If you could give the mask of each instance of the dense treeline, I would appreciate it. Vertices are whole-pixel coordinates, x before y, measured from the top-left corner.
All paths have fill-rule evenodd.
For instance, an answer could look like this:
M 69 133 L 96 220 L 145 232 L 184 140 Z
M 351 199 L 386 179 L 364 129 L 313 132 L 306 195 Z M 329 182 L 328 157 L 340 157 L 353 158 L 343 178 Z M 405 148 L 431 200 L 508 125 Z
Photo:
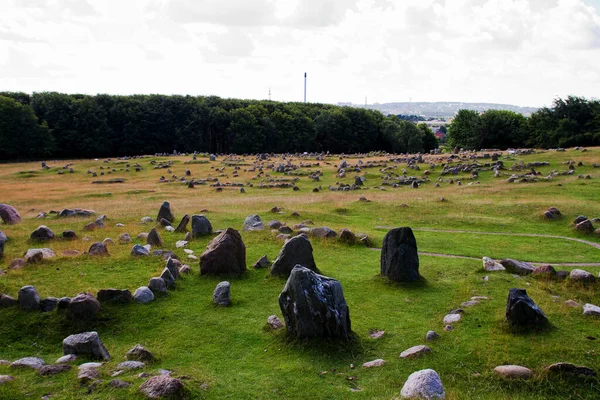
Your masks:
M 489 110 L 483 113 L 467 110 L 460 110 L 449 126 L 447 141 L 449 145 L 466 149 L 524 147 L 549 148 L 583 146 L 600 146 L 600 100 L 589 100 L 579 97 L 570 96 L 566 99 L 555 99 L 552 109 L 545 107 L 534 113 L 528 118 L 510 111 L 496 110 Z
M 0 96 L 0 159 L 33 158 L 80 158 L 150 154 L 177 151 L 184 152 L 237 153 L 327 151 L 334 153 L 365 152 L 379 150 L 399 152 L 426 152 L 437 147 L 436 138 L 428 127 L 401 120 L 394 116 L 386 117 L 377 111 L 321 104 L 290 103 L 184 96 L 146 95 L 118 96 L 100 94 L 95 96 L 73 95 L 51 92 L 29 94 L 4 92 Z

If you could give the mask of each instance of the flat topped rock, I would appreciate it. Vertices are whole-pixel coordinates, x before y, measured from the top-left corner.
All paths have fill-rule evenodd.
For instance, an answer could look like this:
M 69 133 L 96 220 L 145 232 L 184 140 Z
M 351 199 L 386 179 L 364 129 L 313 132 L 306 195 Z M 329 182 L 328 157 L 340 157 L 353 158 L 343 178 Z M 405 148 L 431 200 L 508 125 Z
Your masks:
M 462 317 L 460 313 L 451 313 L 453 314 L 448 314 L 444 317 L 443 322 L 446 325 L 454 323 L 460 321 L 461 317 Z
M 544 369 L 550 372 L 557 373 L 561 373 L 574 375 L 578 375 L 595 376 L 597 375 L 596 371 L 588 367 L 582 366 L 577 366 L 573 364 L 564 362 L 560 362 L 548 366 Z
M 119 363 L 117 366 L 118 369 L 127 370 L 136 369 L 140 369 L 145 367 L 145 363 L 140 361 L 126 361 Z
M 136 345 L 126 353 L 126 358 L 129 360 L 133 360 L 145 362 L 152 362 L 154 359 L 154 355 L 148 350 L 139 344 Z
M 533 372 L 528 368 L 522 366 L 514 365 L 502 365 L 494 368 L 494 372 L 506 378 L 511 379 L 525 379 L 525 380 L 529 379 L 533 376 Z
M 409 376 L 401 390 L 401 396 L 405 399 L 421 399 L 432 400 L 437 399 L 442 400 L 446 398 L 444 387 L 437 372 L 431 369 L 426 369 L 424 370 L 416 371 Z
M 422 345 L 418 345 L 410 348 L 404 351 L 400 354 L 400 358 L 415 358 L 423 355 L 423 354 L 431 352 L 431 350 L 428 346 Z
M 28 249 L 24 257 L 26 261 L 29 261 L 35 254 L 40 253 L 42 254 L 42 258 L 45 259 L 51 258 L 55 257 L 55 253 L 52 250 L 48 248 L 35 248 L 33 249 Z
M 589 304 L 590 303 L 583 305 L 583 314 L 586 315 L 595 316 L 600 317 L 600 307 L 596 306 L 597 305 Z
M 496 261 L 492 259 L 487 257 L 483 257 L 482 259 L 483 265 L 484 270 L 489 271 L 503 271 L 507 269 L 503 266 L 503 265 Z
M 574 281 L 593 282 L 596 280 L 595 276 L 592 274 L 586 271 L 579 269 L 573 269 L 570 273 L 570 280 Z
M 63 346 L 64 354 L 75 354 L 77 355 L 82 354 L 87 355 L 93 358 L 104 359 L 110 359 L 110 355 L 102 343 L 97 332 L 93 331 L 71 335 L 63 340 Z
M 184 387 L 183 383 L 178 379 L 173 378 L 167 375 L 160 375 L 152 377 L 142 384 L 140 387 L 141 392 L 151 399 L 155 399 L 172 396 L 173 397 L 179 396 L 183 391 Z
M 375 360 L 363 363 L 362 366 L 362 367 L 366 368 L 379 367 L 383 366 L 385 364 L 385 360 L 381 359 L 377 359 Z
M 20 359 L 19 359 L 11 363 L 11 368 L 30 368 L 38 370 L 44 366 L 46 364 L 45 361 L 39 358 L 35 357 L 25 357 Z
M 54 375 L 70 370 L 72 367 L 69 365 L 63 363 L 63 364 L 46 365 L 40 368 L 38 372 L 39 376 L 47 376 Z
M 504 259 L 499 262 L 506 268 L 506 270 L 509 272 L 521 275 L 525 275 L 533 273 L 535 267 L 529 263 L 516 260 L 512 259 Z

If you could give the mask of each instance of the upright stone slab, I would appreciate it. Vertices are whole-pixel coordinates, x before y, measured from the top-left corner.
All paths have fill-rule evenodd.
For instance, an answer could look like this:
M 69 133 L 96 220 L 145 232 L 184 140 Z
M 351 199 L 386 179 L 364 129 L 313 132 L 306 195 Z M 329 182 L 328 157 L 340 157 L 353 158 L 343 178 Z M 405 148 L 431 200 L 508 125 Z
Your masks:
M 230 283 L 227 281 L 223 281 L 218 284 L 214 289 L 212 302 L 215 304 L 221 306 L 228 306 L 231 304 L 230 295 Z
M 179 279 L 180 275 L 179 270 L 182 266 L 181 262 L 175 258 L 170 257 L 172 258 L 169 258 L 166 264 L 166 268 L 170 271 L 174 279 Z
M 148 234 L 147 240 L 147 244 L 148 244 L 152 246 L 161 247 L 163 246 L 163 242 L 156 228 L 152 228 Z
M 231 228 L 227 228 L 210 242 L 200 258 L 200 266 L 201 274 L 229 274 L 234 273 L 239 274 L 246 271 L 246 247 L 239 232 Z
M 166 201 L 164 202 L 163 202 L 160 208 L 159 212 L 157 216 L 156 221 L 159 221 L 163 218 L 167 220 L 172 223 L 175 219 L 173 214 L 171 210 L 170 203 Z
M 412 282 L 420 279 L 419 270 L 419 260 L 416 240 L 410 227 L 401 227 L 389 231 L 384 237 L 380 261 L 381 274 L 396 282 Z
M 110 359 L 110 356 L 107 350 L 102 343 L 97 332 L 93 331 L 71 335 L 63 340 L 63 350 L 65 355 L 71 354 L 80 355 L 86 355 L 98 359 Z
M 508 295 L 506 309 L 506 319 L 511 325 L 520 326 L 537 326 L 547 324 L 547 318 L 543 312 L 527 294 L 526 289 L 511 288 Z
M 334 279 L 320 275 L 311 270 L 300 265 L 296 265 L 292 270 L 284 288 L 279 297 L 279 304 L 284 318 L 288 333 L 299 338 L 314 337 L 336 337 L 348 339 L 351 333 L 351 325 L 349 311 L 340 282 Z
M 0 217 L 5 224 L 9 225 L 13 225 L 21 222 L 22 220 L 20 215 L 17 210 L 13 207 L 7 204 L 0 204 Z
M 190 216 L 186 214 L 182 219 L 175 230 L 175 232 L 179 233 L 183 233 L 187 232 L 187 225 L 188 225 L 190 220 Z
M 192 215 L 192 237 L 195 238 L 212 234 L 213 232 L 213 228 L 210 222 L 206 216 L 201 214 L 199 215 Z
M 318 273 L 319 271 L 315 263 L 313 255 L 313 248 L 307 236 L 303 234 L 301 234 L 286 241 L 281 250 L 278 256 L 271 266 L 270 273 L 273 275 L 285 277 L 289 277 L 291 270 L 298 264 L 303 266 Z
M 18 295 L 18 299 L 19 307 L 26 310 L 40 310 L 40 297 L 35 287 L 33 286 L 24 286 L 19 290 Z

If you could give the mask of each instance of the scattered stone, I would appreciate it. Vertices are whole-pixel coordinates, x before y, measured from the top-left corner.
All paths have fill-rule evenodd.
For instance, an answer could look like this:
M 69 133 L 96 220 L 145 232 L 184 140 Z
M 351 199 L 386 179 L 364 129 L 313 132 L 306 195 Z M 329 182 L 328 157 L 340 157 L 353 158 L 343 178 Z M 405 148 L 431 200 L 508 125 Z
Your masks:
M 174 216 L 171 210 L 170 203 L 165 201 L 166 202 L 163 202 L 160 208 L 159 212 L 157 216 L 156 221 L 160 221 L 161 219 L 165 219 L 171 223 L 175 220 Z
M 86 368 L 78 370 L 77 378 L 81 384 L 95 381 L 100 376 L 100 372 L 97 369 L 93 368 Z
M 77 235 L 75 231 L 71 230 L 67 230 L 62 232 L 62 238 L 66 240 L 75 240 L 77 239 Z
M 141 232 L 141 233 L 137 235 L 137 239 L 143 240 L 146 241 L 148 237 L 148 233 L 144 232 Z
M 152 246 L 161 247 L 163 246 L 163 242 L 156 228 L 152 228 L 148 234 L 147 239 L 146 238 L 147 244 L 148 244 Z
M 451 325 L 447 325 L 444 327 L 444 331 L 450 331 L 454 330 L 454 327 Z
M 600 317 L 600 307 L 596 306 L 597 305 L 589 304 L 590 303 L 583 305 L 583 314 L 593 316 Z
M 318 272 L 313 256 L 313 248 L 308 238 L 303 233 L 290 239 L 284 244 L 278 256 L 271 266 L 270 273 L 273 275 L 288 277 L 293 268 L 297 265 L 301 265 L 306 268 Z
M 153 218 L 148 216 L 144 216 L 146 217 L 141 218 L 141 223 L 144 224 L 154 223 L 155 222 Z
M 148 288 L 154 293 L 166 293 L 167 291 L 167 285 L 164 279 L 160 277 L 154 277 L 149 280 Z
M 7 375 L 0 375 L 0 385 L 2 385 L 9 382 L 13 381 L 15 379 L 13 376 Z
M 284 241 L 284 242 L 290 239 L 291 237 L 291 235 L 289 234 L 285 234 L 281 233 L 276 236 L 276 239 Z
M 11 368 L 31 368 L 37 370 L 41 369 L 46 363 L 45 362 L 45 361 L 39 358 L 35 357 L 26 357 L 19 359 L 10 364 Z
M 274 229 L 277 230 L 281 228 L 282 227 L 282 223 L 276 220 L 271 220 L 273 221 L 268 222 L 268 226 L 270 229 Z
M 494 368 L 494 372 L 508 379 L 522 379 L 526 380 L 531 378 L 533 376 L 533 372 L 528 368 L 516 365 L 502 365 Z
M 419 261 L 416 240 L 411 228 L 407 227 L 402 227 L 391 230 L 385 235 L 381 252 L 380 263 L 381 274 L 396 282 L 412 282 L 420 279 L 419 270 Z
M 482 262 L 483 260 L 483 266 L 484 270 L 489 271 L 503 271 L 507 269 L 501 264 L 492 259 L 487 257 L 483 257 Z
M 15 270 L 20 269 L 24 267 L 27 261 L 23 258 L 17 258 L 13 260 L 12 260 L 10 264 L 9 265 L 9 269 L 11 270 Z
M 54 310 L 57 306 L 59 299 L 55 297 L 48 297 L 40 301 L 40 311 L 43 312 L 50 312 Z
M 474 300 L 471 300 L 461 303 L 461 307 L 467 308 L 470 307 L 481 304 L 480 301 Z
M 429 342 L 430 341 L 434 341 L 438 339 L 439 339 L 440 336 L 435 331 L 429 330 L 426 335 L 425 340 Z
M 120 238 L 118 239 L 120 243 L 128 243 L 132 241 L 131 236 L 128 234 L 130 233 L 124 233 L 118 237 Z
M 515 273 L 521 275 L 526 275 L 531 273 L 535 270 L 534 266 L 526 262 L 523 262 L 512 259 L 504 259 L 499 262 L 506 268 L 507 272 Z
M 431 350 L 428 346 L 422 345 L 418 345 L 410 348 L 404 351 L 400 354 L 400 358 L 414 358 L 422 356 L 423 354 L 431 352 Z
M 140 389 L 148 398 L 155 399 L 172 396 L 171 397 L 180 396 L 184 388 L 183 383 L 178 379 L 173 378 L 167 375 L 158 375 L 150 378 L 140 386 Z
M 369 336 L 374 339 L 379 339 L 383 337 L 385 333 L 385 331 L 379 330 L 372 330 L 371 332 L 370 330 Z
M 575 269 L 571 271 L 570 276 L 570 280 L 574 281 L 587 282 L 595 282 L 596 279 L 594 275 L 586 271 L 579 269 Z
M 267 255 L 262 256 L 253 266 L 256 269 L 261 269 L 268 268 L 271 264 L 268 260 Z
M 99 359 L 110 359 L 110 355 L 102 343 L 96 331 L 92 331 L 71 335 L 63 340 L 63 350 L 65 355 L 71 354 L 80 355 L 85 355 Z
M 176 248 L 183 248 L 190 242 L 183 240 L 179 241 L 177 241 L 176 244 Z
M 72 368 L 70 365 L 64 364 L 56 364 L 52 365 L 46 365 L 42 367 L 38 370 L 38 374 L 41 376 L 46 376 L 55 375 L 69 370 Z
M 143 286 L 135 290 L 133 297 L 134 301 L 144 304 L 154 300 L 154 295 L 152 291 L 147 287 Z
M 164 218 L 163 218 L 159 220 L 159 224 L 163 227 L 172 227 L 172 223 Z
M 182 233 L 187 232 L 187 224 L 188 226 L 190 219 L 190 217 L 187 213 L 182 219 L 175 230 L 175 232 Z
M 556 271 L 553 266 L 549 265 L 540 265 L 533 270 L 532 275 L 537 276 L 552 277 L 556 275 Z
M 352 245 L 356 243 L 356 235 L 346 228 L 343 228 L 340 232 L 339 236 L 339 240 L 344 243 Z
M 379 367 L 383 366 L 385 364 L 385 360 L 381 359 L 377 359 L 375 360 L 363 363 L 362 366 L 362 367 L 366 368 Z
M 18 295 L 18 301 L 20 309 L 29 310 L 40 310 L 40 297 L 35 287 L 33 286 L 24 286 L 19 290 Z
M 131 384 L 125 381 L 117 379 L 114 379 L 110 381 L 109 386 L 110 386 L 114 388 L 128 388 Z
M 507 300 L 506 313 L 506 320 L 512 325 L 524 326 L 528 325 L 533 326 L 537 326 L 544 325 L 548 322 L 546 317 L 542 311 L 527 294 L 526 289 L 511 288 L 509 292 Z
M 267 318 L 267 323 L 273 330 L 277 330 L 280 329 L 284 327 L 284 325 L 280 318 L 276 315 L 272 315 Z
M 591 221 L 589 220 L 585 220 L 581 222 L 577 224 L 576 223 L 575 230 L 582 233 L 589 234 L 593 233 L 595 229 Z
M 0 294 L 0 308 L 5 308 L 14 307 L 18 305 L 18 301 L 13 298 L 10 296 L 4 294 Z
M 580 307 L 580 304 L 577 302 L 573 300 L 566 300 L 564 304 L 571 307 L 576 308 Z
M 162 278 L 166 284 L 167 288 L 171 288 L 170 289 L 174 288 L 176 284 L 175 279 L 170 271 L 167 267 L 165 267 L 162 272 L 160 278 Z
M 117 367 L 118 369 L 125 370 L 140 369 L 145 367 L 145 363 L 140 361 L 126 361 L 118 364 Z
M 122 290 L 117 289 L 109 288 L 111 289 L 104 289 L 99 291 L 97 295 L 98 301 L 103 302 L 112 302 L 127 303 L 132 301 L 132 295 L 129 289 L 120 289 Z
M 35 263 L 37 258 L 40 258 L 39 253 L 41 253 L 41 259 L 47 259 L 55 257 L 55 254 L 51 249 L 47 248 L 39 248 L 37 249 L 28 249 L 28 250 L 24 256 L 26 262 L 31 263 Z
M 131 251 L 131 255 L 136 256 L 148 256 L 150 255 L 149 250 L 145 247 L 138 244 L 135 244 L 132 249 Z
M 261 219 L 258 215 L 254 214 L 246 217 L 246 218 L 243 225 L 243 231 L 251 231 L 264 230 L 265 228 L 263 223 Z
M 13 207 L 7 204 L 0 204 L 0 217 L 4 224 L 11 225 L 17 224 L 22 221 L 21 217 L 17 210 Z
M 105 243 L 103 242 L 97 242 L 92 244 L 87 253 L 91 256 L 107 256 L 109 255 L 108 250 Z
M 218 235 L 210 242 L 200 258 L 200 266 L 201 274 L 220 274 L 235 273 L 239 274 L 246 271 L 246 247 L 239 232 L 231 228 L 227 228 L 226 230 Z
M 560 280 L 562 280 L 566 279 L 570 275 L 569 271 L 563 271 L 561 270 L 556 272 L 555 277 Z
M 90 294 L 86 293 L 80 293 L 74 298 L 72 298 L 68 306 L 68 312 L 69 316 L 73 319 L 90 319 L 94 317 L 101 309 L 101 304 L 95 297 Z
M 180 275 L 189 274 L 191 273 L 191 267 L 188 265 L 182 265 L 180 269 L 179 268 L 179 273 Z
M 166 267 L 171 273 L 171 274 L 175 280 L 179 278 L 180 277 L 179 270 L 179 269 L 182 265 L 182 263 L 178 260 L 175 258 L 171 257 L 167 260 Z
M 99 362 L 87 362 L 78 366 L 79 371 L 80 370 L 87 369 L 97 369 L 103 366 L 103 363 Z
M 424 369 L 413 373 L 409 376 L 401 390 L 401 396 L 406 399 L 424 399 L 428 400 L 441 399 L 446 399 L 444 388 L 440 378 L 436 371 L 429 369 Z
M 218 284 L 215 289 L 213 293 L 212 303 L 221 306 L 228 306 L 231 304 L 230 295 L 230 282 L 224 281 Z
M 291 272 L 284 288 L 279 297 L 279 303 L 286 325 L 288 333 L 300 338 L 309 337 L 338 337 L 349 339 L 351 332 L 351 326 L 349 312 L 343 293 L 341 285 L 337 280 L 320 275 L 310 269 L 300 265 L 296 265 Z
M 582 366 L 577 366 L 573 364 L 564 362 L 560 362 L 547 366 L 545 370 L 552 373 L 566 374 L 575 375 L 596 376 L 597 375 L 596 371 L 588 367 Z
M 461 317 L 461 314 L 457 313 L 451 313 L 449 314 L 448 314 L 444 317 L 443 322 L 446 325 L 452 324 L 452 323 L 460 321 Z
M 148 350 L 139 344 L 138 344 L 132 348 L 127 352 L 125 357 L 129 360 L 132 360 L 146 362 L 150 362 L 154 361 L 154 355 Z
M 57 364 L 61 364 L 68 363 L 76 361 L 77 357 L 75 354 L 69 354 L 59 358 L 54 362 Z
M 311 236 L 323 239 L 331 239 L 337 237 L 337 233 L 331 229 L 327 227 L 316 227 L 318 228 L 313 228 L 309 231 Z

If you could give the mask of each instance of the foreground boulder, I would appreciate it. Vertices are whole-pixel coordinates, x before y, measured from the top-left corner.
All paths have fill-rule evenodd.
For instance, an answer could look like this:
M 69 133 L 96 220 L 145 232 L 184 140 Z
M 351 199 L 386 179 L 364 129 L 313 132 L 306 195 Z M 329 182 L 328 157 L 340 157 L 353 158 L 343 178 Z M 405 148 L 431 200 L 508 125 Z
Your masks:
M 499 262 L 509 272 L 521 275 L 525 275 L 533 273 L 535 267 L 527 262 L 523 262 L 512 259 L 504 259 Z
M 527 294 L 525 289 L 511 288 L 509 292 L 506 309 L 506 319 L 511 325 L 522 326 L 537 326 L 544 325 L 548 322 L 546 316 L 542 311 Z
M 21 217 L 17 210 L 13 207 L 7 204 L 0 204 L 0 218 L 2 219 L 3 223 L 9 225 L 13 225 L 18 223 L 22 221 Z
M 18 292 L 18 299 L 19 307 L 26 310 L 40 310 L 40 297 L 35 287 L 33 286 L 23 286 Z
M 308 238 L 303 233 L 286 241 L 281 250 L 278 256 L 271 266 L 270 271 L 271 275 L 282 276 L 287 278 L 290 274 L 293 268 L 298 264 L 303 266 L 318 273 L 318 270 L 313 257 L 313 248 Z
M 570 273 L 570 280 L 574 281 L 591 282 L 595 282 L 596 279 L 594 275 L 586 271 L 579 269 L 573 269 Z
M 409 376 L 401 390 L 401 397 L 407 399 L 424 399 L 428 400 L 439 399 L 446 399 L 444 388 L 440 378 L 436 371 L 429 369 L 424 369 L 413 373 Z
M 130 254 L 134 256 L 149 256 L 149 250 L 145 247 L 138 244 L 135 244 L 132 249 Z
M 90 294 L 86 293 L 80 293 L 74 298 L 72 298 L 68 306 L 68 312 L 69 316 L 73 319 L 90 319 L 94 317 L 102 308 L 100 303 L 95 297 Z
M 164 218 L 165 219 L 171 223 L 175 220 L 174 216 L 171 210 L 170 203 L 165 201 L 166 202 L 163 202 L 159 210 L 159 212 L 157 216 L 156 221 L 159 221 Z
M 144 286 L 137 288 L 134 293 L 133 298 L 136 302 L 144 304 L 154 300 L 155 298 L 154 294 L 151 289 L 145 286 Z
M 585 220 L 575 225 L 575 230 L 582 233 L 589 234 L 593 233 L 595 229 L 591 221 L 589 220 Z
M 600 317 L 600 307 L 597 306 L 592 304 L 586 303 L 588 304 L 584 304 L 583 309 L 583 314 L 591 316 Z
M 192 237 L 195 238 L 213 234 L 213 228 L 210 222 L 206 216 L 201 214 L 199 215 L 192 215 Z
M 315 337 L 337 337 L 348 339 L 351 333 L 351 325 L 348 307 L 345 300 L 341 284 L 337 280 L 320 275 L 302 265 L 296 265 L 292 270 L 284 288 L 279 297 L 279 304 L 284 318 L 288 333 L 298 338 Z
M 50 240 L 54 238 L 54 234 L 52 230 L 46 226 L 42 225 L 35 229 L 31 234 L 30 237 L 31 240 L 36 240 L 41 241 Z
M 86 355 L 92 358 L 101 359 L 110 359 L 110 355 L 102 343 L 97 332 L 93 331 L 71 335 L 63 340 L 63 350 L 65 355 L 71 354 L 80 355 Z
M 182 394 L 184 387 L 182 382 L 178 379 L 173 378 L 167 375 L 158 375 L 150 378 L 140 386 L 140 390 L 150 399 L 167 398 L 165 397 L 176 398 Z
M 419 270 L 419 262 L 416 239 L 410 227 L 401 227 L 389 231 L 384 237 L 380 261 L 381 274 L 396 282 L 412 282 L 420 279 Z
M 214 289 L 212 302 L 216 305 L 223 306 L 228 306 L 231 304 L 230 293 L 230 283 L 227 281 L 223 281 L 218 284 Z
M 201 274 L 239 274 L 246 271 L 246 247 L 239 232 L 231 228 L 227 228 L 210 242 L 200 258 L 200 266 Z

